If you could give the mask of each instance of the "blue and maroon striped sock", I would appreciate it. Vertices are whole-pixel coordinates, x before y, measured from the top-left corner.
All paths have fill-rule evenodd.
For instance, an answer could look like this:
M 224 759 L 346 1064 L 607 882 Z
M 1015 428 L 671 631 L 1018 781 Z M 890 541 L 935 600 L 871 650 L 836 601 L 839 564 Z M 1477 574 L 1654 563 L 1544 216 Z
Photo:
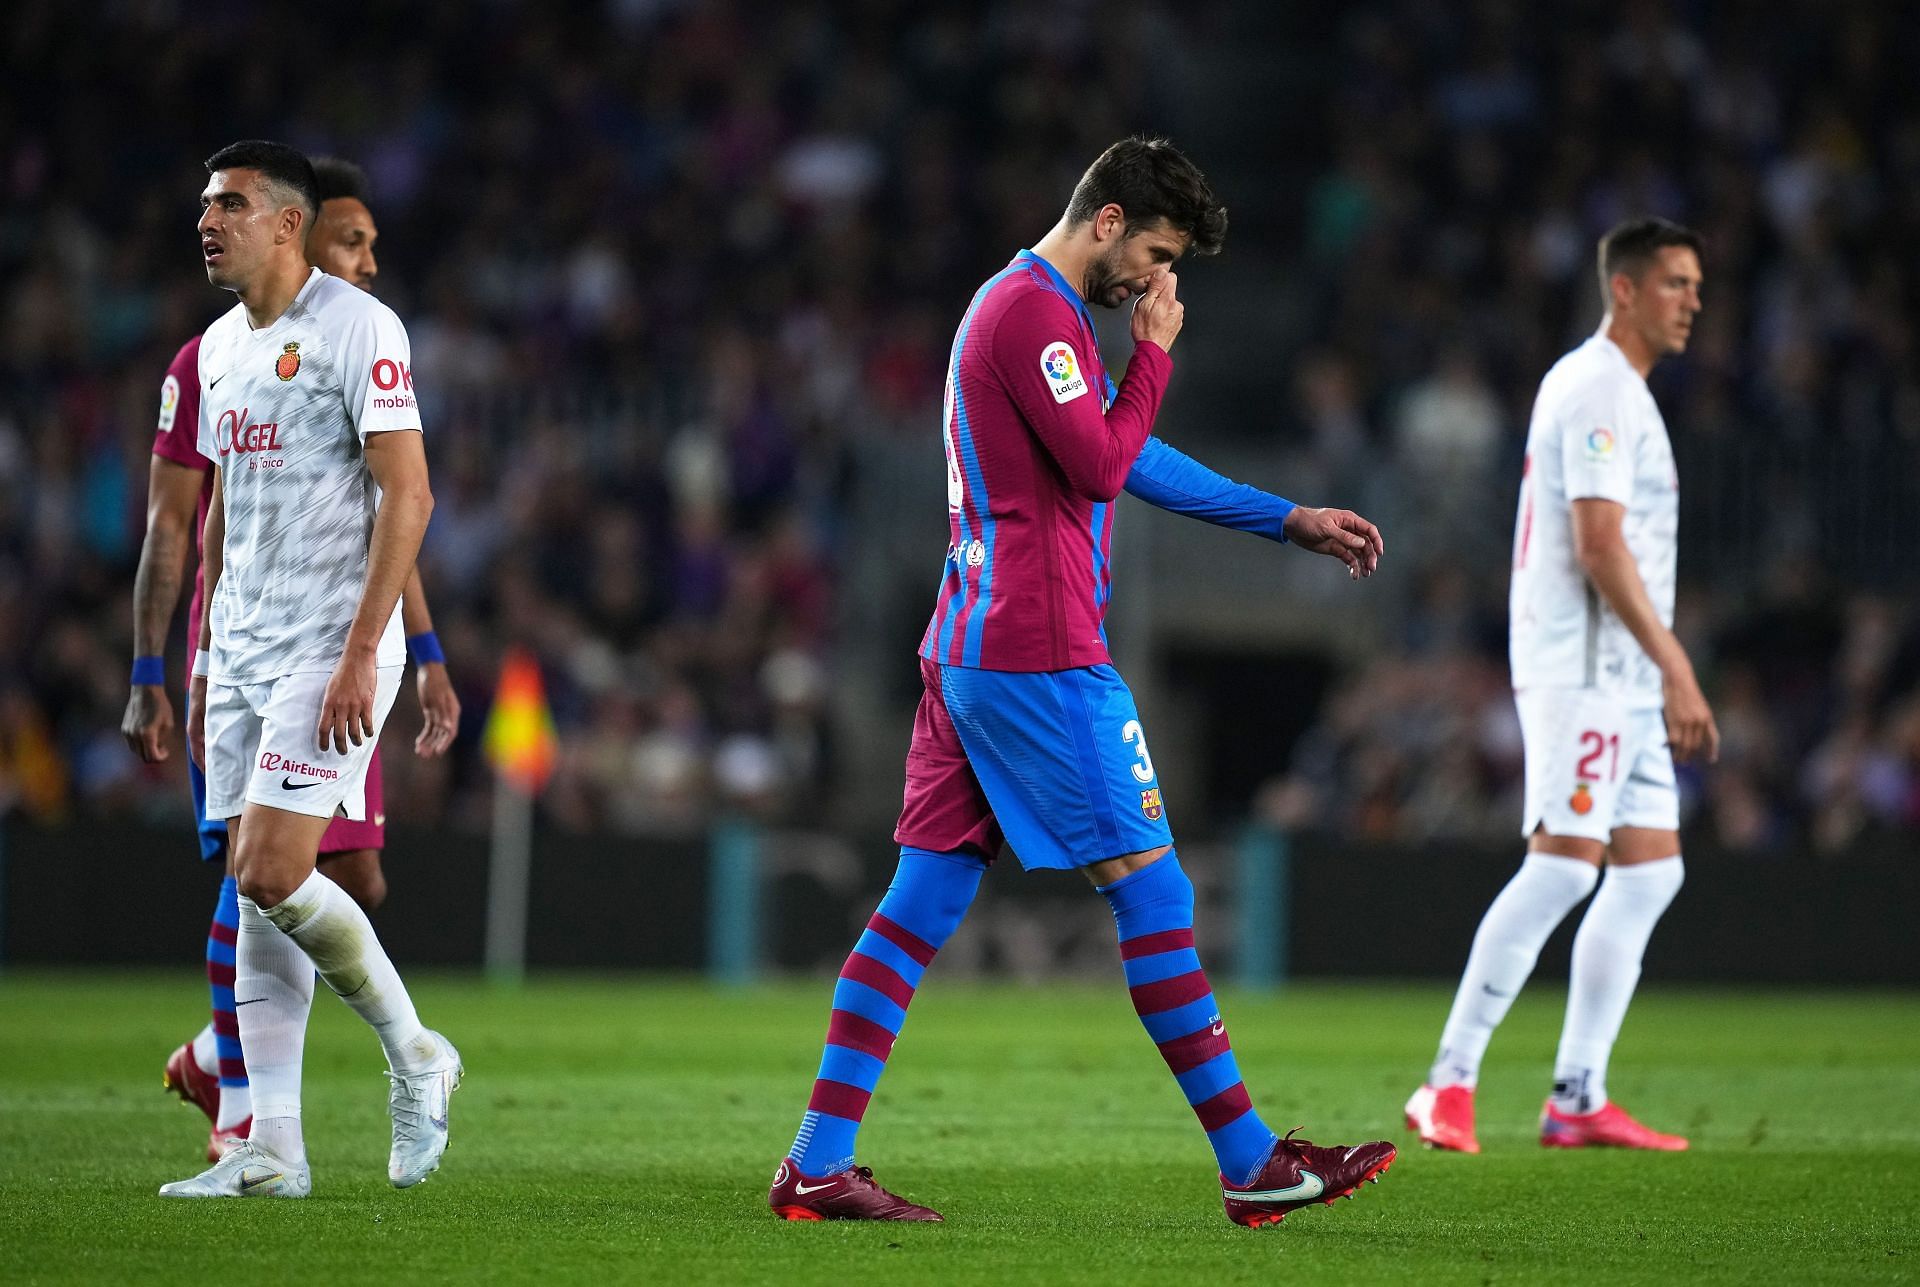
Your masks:
M 1233 1183 L 1247 1182 L 1270 1157 L 1276 1137 L 1253 1109 L 1213 994 L 1193 946 L 1193 887 L 1171 850 L 1163 858 L 1097 891 L 1107 898 L 1115 919 L 1126 980 L 1135 1009 L 1201 1123 L 1217 1156 L 1220 1173 Z
M 222 882 L 206 946 L 206 960 L 221 1087 L 221 1106 L 217 1125 L 223 1128 L 237 1124 L 250 1115 L 249 1086 L 235 1010 L 234 980 L 238 911 L 236 878 L 229 874 Z
M 986 865 L 967 852 L 942 854 L 903 846 L 895 878 L 842 969 L 835 990 L 825 1050 L 806 1112 L 789 1156 L 802 1174 L 819 1177 L 834 1174 L 853 1164 L 857 1131 L 924 970 L 961 922 L 976 893 Z

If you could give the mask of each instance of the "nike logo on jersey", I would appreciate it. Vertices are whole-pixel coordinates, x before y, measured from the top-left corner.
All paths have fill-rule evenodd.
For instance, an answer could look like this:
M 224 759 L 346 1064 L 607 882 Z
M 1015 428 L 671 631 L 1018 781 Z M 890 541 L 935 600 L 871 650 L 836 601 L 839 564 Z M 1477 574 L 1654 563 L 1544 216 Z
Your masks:
M 321 785 L 319 782 L 295 783 L 289 778 L 284 778 L 281 785 L 284 790 L 292 791 L 309 788 Z
M 1487 984 L 1483 984 L 1482 989 L 1487 995 L 1497 998 L 1505 999 L 1511 997 L 1512 993 L 1499 991 Z
M 1324 1194 L 1325 1186 L 1321 1177 L 1309 1171 L 1303 1171 L 1301 1182 L 1286 1188 L 1255 1191 L 1228 1192 L 1226 1196 L 1234 1200 L 1253 1202 L 1270 1202 L 1311 1200 Z
M 802 1195 L 832 1187 L 835 1181 L 830 1180 L 823 1183 L 810 1186 L 803 1183 L 795 1183 L 795 1192 Z
M 220 381 L 224 379 L 227 373 L 223 372 L 221 375 L 214 377 L 209 381 L 208 386 L 209 390 L 217 386 Z

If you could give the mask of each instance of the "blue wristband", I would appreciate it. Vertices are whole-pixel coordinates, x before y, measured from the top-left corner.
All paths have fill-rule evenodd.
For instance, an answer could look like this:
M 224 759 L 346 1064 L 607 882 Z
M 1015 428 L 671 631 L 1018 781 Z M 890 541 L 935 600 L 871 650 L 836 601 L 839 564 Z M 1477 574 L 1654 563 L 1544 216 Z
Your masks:
M 160 656 L 141 656 L 135 658 L 132 663 L 130 684 L 134 686 L 165 686 L 165 667 L 164 658 Z
M 445 664 L 446 658 L 436 633 L 431 630 L 407 637 L 406 644 L 409 656 L 418 665 L 433 663 Z

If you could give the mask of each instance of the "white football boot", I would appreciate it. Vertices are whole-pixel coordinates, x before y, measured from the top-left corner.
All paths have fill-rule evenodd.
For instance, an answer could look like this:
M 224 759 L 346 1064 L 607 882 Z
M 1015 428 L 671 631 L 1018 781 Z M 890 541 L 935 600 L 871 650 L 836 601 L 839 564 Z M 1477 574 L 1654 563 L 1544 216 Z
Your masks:
M 429 1032 L 441 1047 L 441 1054 L 427 1070 L 406 1076 L 388 1072 L 390 1083 L 389 1108 L 393 1129 L 388 1178 L 395 1188 L 405 1188 L 423 1182 L 438 1166 L 448 1143 L 448 1111 L 451 1095 L 459 1087 L 464 1071 L 458 1050 L 441 1034 Z
M 307 1198 L 311 1192 L 311 1175 L 308 1165 L 289 1166 L 247 1139 L 236 1142 L 213 1166 L 195 1177 L 166 1184 L 159 1189 L 159 1196 L 178 1198 L 238 1198 L 258 1197 Z

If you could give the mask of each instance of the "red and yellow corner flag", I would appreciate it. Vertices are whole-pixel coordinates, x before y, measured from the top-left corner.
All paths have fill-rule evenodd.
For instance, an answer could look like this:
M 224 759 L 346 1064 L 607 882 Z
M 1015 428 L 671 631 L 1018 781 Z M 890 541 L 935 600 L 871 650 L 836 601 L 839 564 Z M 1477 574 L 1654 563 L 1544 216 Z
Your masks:
M 483 750 L 499 777 L 530 794 L 539 792 L 551 777 L 557 753 L 557 737 L 537 662 L 529 651 L 518 647 L 510 649 L 504 658 L 496 693 L 483 733 Z

